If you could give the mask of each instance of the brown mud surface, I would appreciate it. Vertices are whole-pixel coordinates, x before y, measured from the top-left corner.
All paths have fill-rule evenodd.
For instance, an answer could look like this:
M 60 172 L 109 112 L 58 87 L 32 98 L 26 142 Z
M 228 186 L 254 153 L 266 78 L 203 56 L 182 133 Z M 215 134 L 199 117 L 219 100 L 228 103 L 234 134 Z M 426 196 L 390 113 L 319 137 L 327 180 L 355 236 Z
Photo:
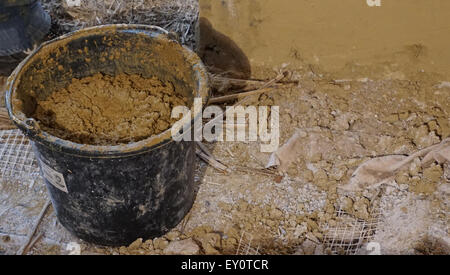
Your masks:
M 164 236 L 150 240 L 139 239 L 126 247 L 101 247 L 86 243 L 71 236 L 57 223 L 54 214 L 42 226 L 46 238 L 36 244 L 30 254 L 68 254 L 67 243 L 76 242 L 81 245 L 81 254 L 178 254 L 182 253 L 201 254 L 350 254 L 329 245 L 331 239 L 340 244 L 349 236 L 333 235 L 344 227 L 355 240 L 360 238 L 358 225 L 365 225 L 380 214 L 382 220 L 368 237 L 379 243 L 383 254 L 439 254 L 448 242 L 450 165 L 434 164 L 427 168 L 419 167 L 419 158 L 404 171 L 399 171 L 394 180 L 375 189 L 351 192 L 344 191 L 339 188 L 348 183 L 353 172 L 361 163 L 380 155 L 407 155 L 432 144 L 436 144 L 450 136 L 450 85 L 445 77 L 426 73 L 377 79 L 369 77 L 376 67 L 354 71 L 350 68 L 338 74 L 331 74 L 306 65 L 291 69 L 291 80 L 297 80 L 299 85 L 283 85 L 261 95 L 253 97 L 249 104 L 265 106 L 280 106 L 280 145 L 284 144 L 298 131 L 303 131 L 302 147 L 296 160 L 286 171 L 269 173 L 263 170 L 271 154 L 260 152 L 260 142 L 235 142 L 205 143 L 214 156 L 232 169 L 227 175 L 198 160 L 195 177 L 199 190 L 192 210 L 178 226 Z M 2 215 L 4 230 L 13 241 L 0 243 L 7 252 L 19 234 L 25 235 L 27 230 L 17 230 L 17 214 L 13 212 Z M 46 190 L 42 184 L 35 184 L 41 188 L 44 195 Z M 362 246 L 357 253 L 367 253 Z
M 446 245 L 436 246 L 448 238 L 448 194 L 444 190 L 450 186 L 449 166 L 434 164 L 427 168 L 417 166 L 418 159 L 405 170 L 398 173 L 393 181 L 374 189 L 350 192 L 339 189 L 348 182 L 352 174 L 360 164 L 377 156 L 394 154 L 407 155 L 450 137 L 450 85 L 434 74 L 411 75 L 407 78 L 387 78 L 380 80 L 360 76 L 362 72 L 354 73 L 349 70 L 337 75 L 305 67 L 292 71 L 291 80 L 298 80 L 300 84 L 274 88 L 272 92 L 253 97 L 249 105 L 280 106 L 280 145 L 284 144 L 298 131 L 303 131 L 302 147 L 296 160 L 285 172 L 270 174 L 263 171 L 271 154 L 260 152 L 259 142 L 224 142 L 207 145 L 215 157 L 230 167 L 232 172 L 225 174 L 201 162 L 197 169 L 199 191 L 192 210 L 181 224 L 165 236 L 151 240 L 137 240 L 131 246 L 97 251 L 103 254 L 168 254 L 174 246 L 180 246 L 179 240 L 193 240 L 200 248 L 200 254 L 363 254 L 368 252 L 367 248 L 355 246 L 355 251 L 349 252 L 345 246 L 361 239 L 362 232 L 368 232 L 365 227 L 373 220 L 380 220 L 366 238 L 379 242 L 382 254 L 439 254 Z M 196 247 L 192 242 L 189 248 Z M 365 70 L 376 70 L 372 67 Z
M 99 73 L 82 79 L 73 79 L 69 86 L 54 93 L 44 100 L 39 100 L 34 116 L 39 122 L 42 129 L 57 137 L 82 144 L 99 145 L 115 145 L 139 141 L 167 130 L 176 120 L 171 118 L 171 109 L 179 105 L 186 106 L 186 99 L 176 95 L 173 85 L 169 82 L 164 83 L 156 78 L 145 79 L 138 75 L 121 74 L 113 77 Z

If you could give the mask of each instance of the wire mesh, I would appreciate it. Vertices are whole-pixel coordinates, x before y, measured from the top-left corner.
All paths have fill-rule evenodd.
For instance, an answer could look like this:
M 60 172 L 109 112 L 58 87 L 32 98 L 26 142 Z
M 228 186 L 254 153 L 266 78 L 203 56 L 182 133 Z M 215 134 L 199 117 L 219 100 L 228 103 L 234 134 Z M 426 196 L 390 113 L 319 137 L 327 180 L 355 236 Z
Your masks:
M 236 253 L 236 255 L 259 255 L 259 245 L 255 248 L 252 247 L 253 235 L 244 231 L 243 231 L 241 235 Z
M 354 255 L 358 253 L 363 246 L 363 245 L 368 243 L 372 240 L 377 228 L 381 221 L 380 209 L 372 209 L 370 218 L 366 220 L 353 217 L 343 210 L 339 209 L 337 212 L 338 222 L 336 226 L 330 227 L 326 230 L 323 243 L 330 250 L 332 254 L 341 255 Z
M 31 142 L 26 137 L 21 134 L 20 130 L 5 130 L 0 132 L 0 178 L 11 180 L 19 180 L 23 181 L 36 179 L 39 175 L 39 170 L 32 148 Z

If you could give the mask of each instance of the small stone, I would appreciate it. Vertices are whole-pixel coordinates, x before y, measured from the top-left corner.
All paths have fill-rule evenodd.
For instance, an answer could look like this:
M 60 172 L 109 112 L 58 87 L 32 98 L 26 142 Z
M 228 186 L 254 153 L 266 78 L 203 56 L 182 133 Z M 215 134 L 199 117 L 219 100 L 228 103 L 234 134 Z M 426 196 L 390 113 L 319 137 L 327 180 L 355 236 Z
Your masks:
M 148 240 L 147 240 L 142 244 L 142 248 L 148 250 L 152 250 L 154 249 L 153 245 L 153 241 L 150 239 Z
M 437 143 L 441 142 L 440 141 L 439 137 L 437 137 L 435 132 L 430 132 L 428 131 L 428 127 L 427 125 L 423 125 L 416 129 L 411 129 L 410 135 L 412 136 L 413 140 L 414 143 L 420 148 L 425 148 Z
M 203 248 L 204 250 L 206 255 L 220 255 L 220 252 L 210 244 L 208 244 L 204 247 Z
M 271 220 L 267 220 L 266 223 L 269 227 L 273 227 L 277 226 L 277 225 L 276 221 Z
M 283 178 L 283 176 L 279 175 L 277 175 L 274 180 L 275 180 L 276 183 L 281 183 L 281 182 Z
M 342 202 L 341 209 L 348 213 L 352 213 L 353 211 L 353 201 L 352 199 L 348 197 L 344 197 L 342 200 Z
M 348 169 L 345 167 L 334 167 L 331 172 L 330 174 L 330 178 L 333 180 L 334 180 L 338 181 L 342 179 L 346 173 Z
M 390 123 L 393 123 L 399 120 L 399 115 L 397 114 L 392 114 L 388 116 L 387 116 L 382 119 L 382 121 Z
M 307 225 L 306 223 L 302 223 L 302 224 L 296 226 L 294 233 L 294 237 L 297 238 L 301 236 L 307 232 L 308 230 Z
M 409 177 L 408 175 L 404 173 L 401 173 L 396 176 L 395 180 L 399 185 L 402 184 L 407 184 L 409 181 Z
M 122 255 L 127 255 L 129 254 L 128 251 L 127 247 L 123 246 L 122 245 L 119 249 L 119 253 Z
M 370 202 L 365 198 L 363 198 L 354 203 L 354 213 L 356 217 L 364 220 L 368 220 L 369 218 L 368 205 L 369 207 Z
M 136 250 L 140 248 L 143 242 L 143 240 L 144 239 L 140 238 L 136 240 L 128 246 L 128 250 Z
M 288 220 L 288 224 L 291 228 L 295 228 L 297 224 L 296 219 L 294 218 L 292 218 Z
M 220 203 L 218 204 L 220 208 L 227 212 L 231 212 L 232 210 L 232 206 L 231 204 L 227 204 L 222 202 L 218 202 Z
M 303 177 L 305 180 L 305 181 L 309 182 L 313 181 L 314 177 L 314 175 L 312 171 L 307 169 L 303 172 Z
M 389 195 L 393 193 L 393 192 L 397 190 L 398 189 L 393 186 L 387 186 L 386 189 L 386 191 L 385 191 L 387 195 Z
M 318 169 L 314 175 L 314 180 L 316 181 L 323 180 L 327 180 L 328 178 L 327 173 L 322 169 Z
M 312 150 L 312 152 L 311 150 L 307 156 L 306 156 L 308 161 L 314 163 L 318 162 L 322 160 L 322 153 L 317 150 Z
M 433 164 L 431 167 L 425 169 L 423 172 L 424 179 L 430 182 L 432 182 L 434 183 L 439 181 L 443 174 L 443 170 L 441 166 Z
M 214 251 L 216 247 L 221 247 L 222 239 L 221 235 L 217 233 L 206 233 L 208 234 L 201 235 L 195 238 L 199 242 L 200 242 L 202 247 L 206 254 L 211 254 L 215 255 Z
M 171 242 L 162 252 L 166 255 L 198 255 L 200 252 L 200 247 L 191 239 L 186 239 L 184 240 Z
M 403 112 L 399 114 L 399 119 L 404 120 L 406 120 L 409 116 L 409 112 Z
M 308 239 L 307 239 L 302 243 L 301 248 L 304 253 L 304 255 L 313 255 L 315 251 L 316 245 L 317 244 Z
M 330 204 L 326 206 L 326 213 L 328 214 L 332 214 L 336 212 L 336 211 L 333 205 L 331 204 Z
M 197 227 L 188 234 L 189 237 L 194 236 L 194 237 L 203 235 L 213 231 L 213 229 L 212 227 L 207 225 L 205 225 Z
M 176 231 L 172 231 L 168 233 L 164 236 L 170 241 L 173 241 L 178 239 L 180 235 L 180 232 Z
M 400 190 L 405 191 L 407 191 L 409 189 L 409 185 L 407 184 L 400 184 L 399 186 Z
M 283 216 L 283 212 L 281 210 L 277 209 L 274 209 L 270 211 L 270 216 L 273 218 L 277 219 L 281 219 Z
M 319 228 L 318 224 L 314 221 L 310 219 L 306 219 L 306 224 L 307 222 L 308 228 L 310 228 L 312 230 L 318 229 Z
M 169 244 L 168 240 L 167 240 L 164 238 L 157 238 L 153 240 L 153 244 L 155 249 L 158 250 L 164 250 Z
M 249 206 L 249 205 L 246 201 L 242 200 L 238 202 L 238 209 L 241 211 L 246 211 Z
M 305 255 L 305 253 L 302 248 L 303 247 L 298 247 L 294 253 L 293 255 Z
M 317 245 L 314 251 L 314 255 L 325 255 L 324 246 L 325 245 Z
M 348 115 L 341 115 L 337 117 L 335 122 L 333 123 L 332 123 L 331 127 L 336 130 L 344 131 L 349 129 L 350 128 L 349 121 L 350 119 Z
M 430 131 L 436 131 L 438 133 L 439 126 L 438 125 L 436 121 L 434 120 L 431 121 L 427 123 L 429 130 Z
M 317 237 L 321 242 L 323 239 L 323 234 L 319 232 L 317 232 L 317 231 L 313 233 L 315 237 Z
M 421 171 L 421 162 L 419 158 L 415 158 L 413 162 L 411 162 L 409 169 L 409 175 L 412 176 L 418 176 Z
M 236 252 L 236 249 L 238 245 L 238 243 L 237 239 L 233 238 L 228 238 L 223 240 L 223 248 L 222 248 L 225 254 L 234 253 Z

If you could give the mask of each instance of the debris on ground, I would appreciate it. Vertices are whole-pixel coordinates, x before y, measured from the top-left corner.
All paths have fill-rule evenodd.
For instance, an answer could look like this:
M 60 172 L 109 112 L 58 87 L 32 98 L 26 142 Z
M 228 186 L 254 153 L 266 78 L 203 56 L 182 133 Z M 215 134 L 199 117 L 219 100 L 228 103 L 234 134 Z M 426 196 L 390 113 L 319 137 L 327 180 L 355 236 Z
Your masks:
M 147 240 L 138 239 L 128 246 L 118 247 L 101 247 L 86 243 L 71 236 L 58 222 L 54 214 L 47 213 L 41 224 L 42 238 L 30 248 L 29 254 L 70 254 L 70 248 L 79 246 L 81 254 L 190 254 L 372 254 L 450 254 L 449 227 L 450 166 L 448 158 L 447 140 L 450 136 L 450 86 L 440 75 L 429 73 L 402 73 L 408 69 L 398 64 L 398 71 L 377 77 L 377 73 L 386 68 L 362 66 L 345 68 L 336 75 L 313 69 L 307 64 L 301 67 L 290 69 L 289 79 L 272 86 L 269 92 L 250 94 L 242 104 L 261 106 L 280 106 L 280 149 L 273 154 L 259 152 L 260 142 L 237 142 L 203 143 L 198 151 L 208 163 L 198 159 L 195 176 L 198 189 L 196 200 L 190 212 L 176 228 L 161 237 Z M 15 130 L 0 133 L 0 156 L 18 162 L 0 163 L 2 182 L 0 190 L 0 253 L 14 254 L 25 241 L 33 222 L 47 199 L 44 183 L 32 168 L 37 168 L 35 163 L 30 162 L 31 148 Z M 44 5 L 54 16 L 53 33 L 57 35 L 80 28 L 105 23 L 146 23 L 158 25 L 179 33 L 185 43 L 194 45 L 193 26 L 197 16 L 190 4 L 186 5 L 187 11 L 176 13 L 180 1 L 167 1 L 167 6 L 158 11 L 158 1 L 117 1 L 88 1 L 88 6 L 95 16 L 86 16 L 81 9 L 62 8 L 56 0 L 44 0 Z M 261 88 L 267 80 L 226 80 L 215 77 L 219 97 L 238 91 L 245 92 Z M 4 176 L 11 171 L 26 174 L 23 179 Z M 143 2 L 151 2 L 157 7 L 150 10 L 144 10 Z M 233 104 L 235 98 L 221 98 L 220 103 Z M 109 16 L 110 10 L 118 10 Z M 23 158 L 27 165 L 19 162 Z

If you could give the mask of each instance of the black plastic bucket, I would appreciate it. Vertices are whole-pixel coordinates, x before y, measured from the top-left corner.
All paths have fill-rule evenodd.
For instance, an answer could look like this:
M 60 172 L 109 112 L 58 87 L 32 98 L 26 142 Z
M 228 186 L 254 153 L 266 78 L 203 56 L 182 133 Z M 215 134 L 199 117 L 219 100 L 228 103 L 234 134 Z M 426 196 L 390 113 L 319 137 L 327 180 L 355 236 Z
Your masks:
M 185 141 L 175 142 L 172 138 L 171 129 L 139 142 L 114 146 L 99 146 L 79 144 L 58 138 L 40 130 L 39 124 L 32 118 L 37 98 L 44 99 L 52 93 L 68 85 L 72 79 L 86 77 L 99 72 L 111 75 L 122 73 L 139 74 L 145 77 L 155 76 L 174 85 L 175 91 L 188 98 L 190 105 L 196 96 L 206 102 L 209 91 L 206 71 L 197 55 L 170 38 L 164 30 L 157 27 L 138 25 L 108 25 L 83 30 L 69 34 L 44 44 L 19 65 L 9 79 L 6 102 L 10 117 L 26 136 L 32 140 L 34 151 L 58 218 L 62 225 L 81 239 L 101 245 L 125 245 L 141 237 L 145 239 L 160 236 L 176 226 L 191 208 L 195 197 L 194 174 L 195 152 L 194 143 Z

